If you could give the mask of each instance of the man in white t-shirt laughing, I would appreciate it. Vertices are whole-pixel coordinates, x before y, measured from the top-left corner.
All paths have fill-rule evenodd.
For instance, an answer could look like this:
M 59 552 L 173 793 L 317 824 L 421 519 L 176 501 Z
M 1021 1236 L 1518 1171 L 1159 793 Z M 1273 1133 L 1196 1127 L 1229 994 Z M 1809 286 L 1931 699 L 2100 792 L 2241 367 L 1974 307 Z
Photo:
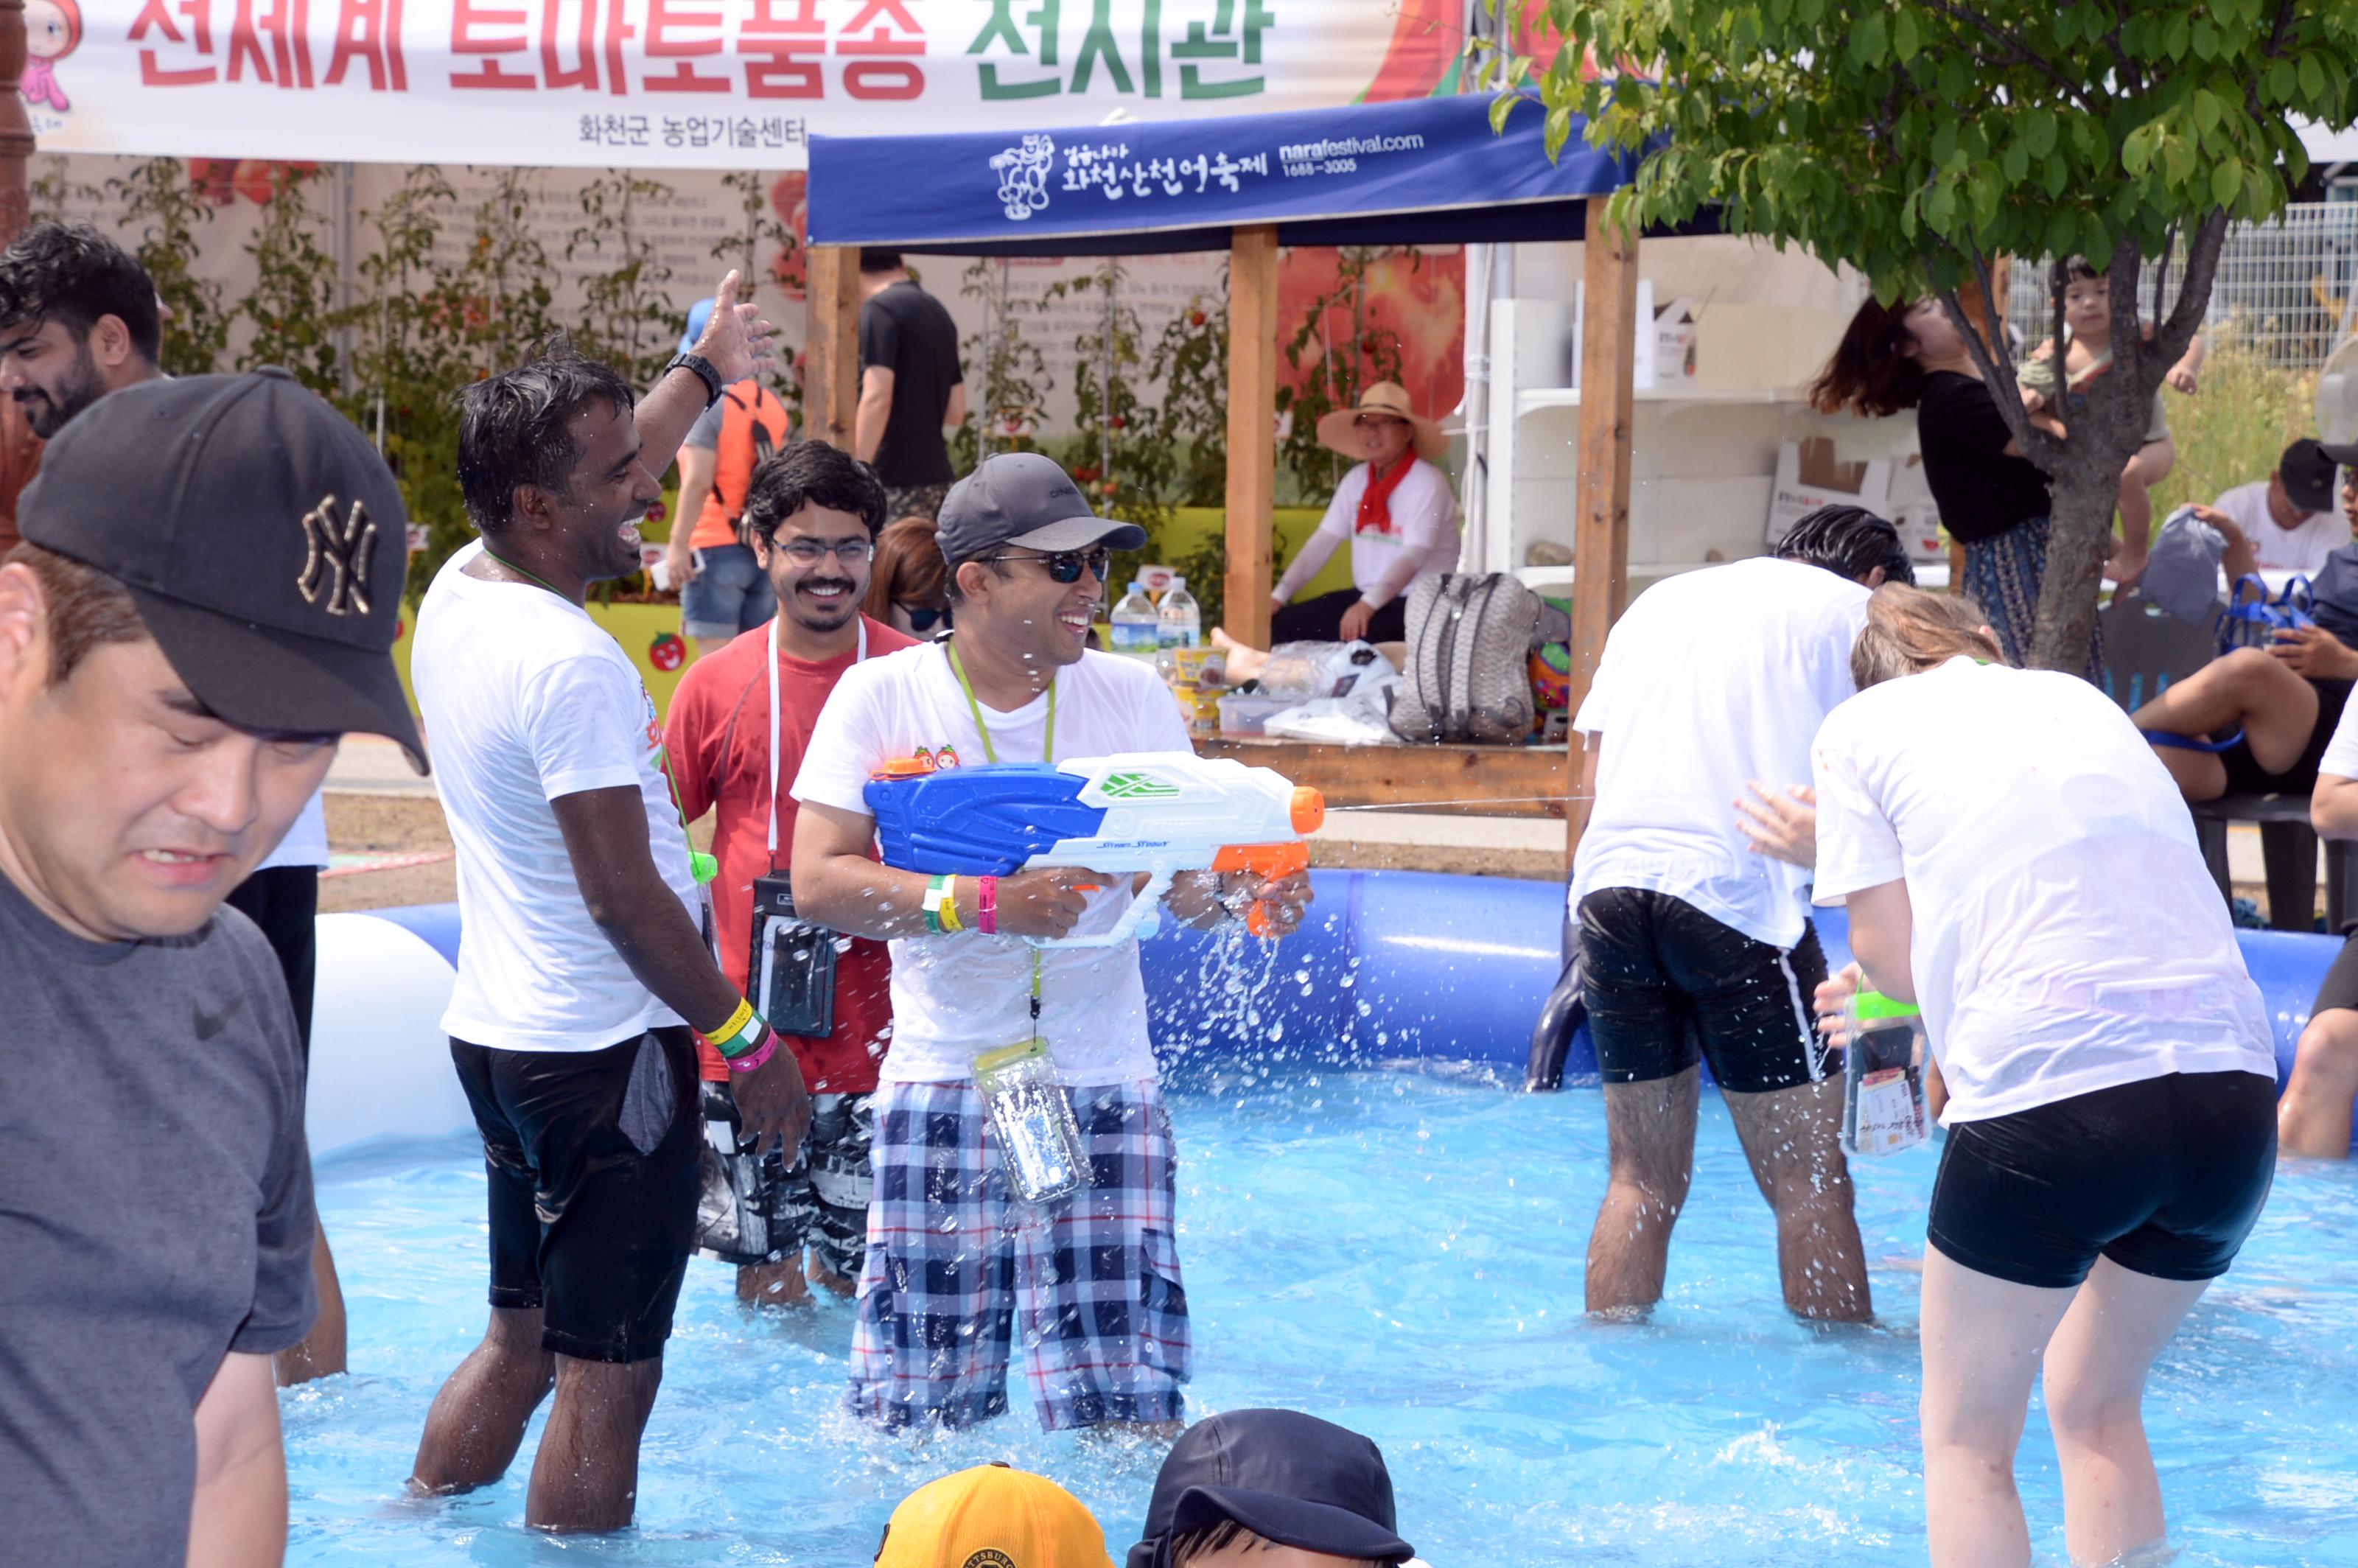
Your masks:
M 952 881 L 949 909 L 925 908 L 929 879 L 869 859 L 875 826 L 863 793 L 874 773 L 921 752 L 960 765 L 1191 750 L 1181 716 L 1162 681 L 1142 663 L 1086 649 L 1113 548 L 1139 548 L 1142 530 L 1094 515 L 1067 475 L 1043 455 L 994 456 L 948 492 L 938 519 L 957 616 L 956 637 L 870 660 L 844 672 L 814 728 L 793 793 L 799 803 L 791 861 L 795 907 L 815 923 L 892 943 L 893 1034 L 873 1105 L 873 1195 L 857 1303 L 849 1405 L 884 1427 L 970 1424 L 1005 1412 L 1008 1365 L 1019 1342 L 1028 1360 L 1026 1382 L 1044 1426 L 1176 1426 L 1190 1357 L 1186 1304 L 1174 1245 L 1174 1144 L 1157 1085 L 1137 944 L 1037 949 L 1024 939 L 1064 936 L 1129 895 L 1102 872 L 1062 869 Z M 1087 1156 L 1086 1185 L 1040 1204 L 1014 1195 L 974 1076 L 982 1053 L 1041 1042 L 1071 1104 Z M 1238 920 L 1258 902 L 1275 932 L 1291 931 L 1310 900 L 1306 877 L 1183 875 L 1164 903 L 1174 917 L 1205 927 Z
M 1587 738 L 1583 794 L 1593 800 L 1577 849 L 1570 897 L 1579 930 L 1589 1024 L 1605 1085 L 1611 1173 L 1587 1253 L 1586 1303 L 1590 1312 L 1625 1314 L 1645 1310 L 1662 1294 L 1671 1228 L 1687 1200 L 1698 1108 L 1698 1054 L 1709 1064 L 1777 1226 L 1784 1297 L 1792 1312 L 1812 1319 L 1865 1320 L 1872 1310 L 1846 1165 L 1837 1141 L 1843 1087 L 1811 1019 L 1811 997 L 1827 968 L 1808 914 L 1807 872 L 1747 839 L 1736 803 L 1766 782 L 1771 818 L 1805 842 L 1809 812 L 1810 743 L 1825 714 L 1854 692 L 1848 663 L 1872 585 L 1912 576 L 1893 525 L 1856 508 L 1833 507 L 1803 518 L 1771 558 L 1743 561 L 1666 579 L 1639 596 L 1614 629 L 1574 727 Z M 1804 842 L 1785 846 L 1806 863 Z
M 486 1150 L 492 1274 L 490 1329 L 436 1398 L 418 1449 L 411 1485 L 428 1493 L 458 1492 L 497 1479 L 516 1453 L 531 1413 L 554 1385 L 556 1397 L 525 1499 L 527 1523 L 551 1530 L 619 1530 L 633 1516 L 639 1438 L 654 1405 L 676 1298 L 692 1243 L 698 1190 L 698 1068 L 691 1023 L 729 1060 L 744 1130 L 799 1149 L 810 1110 L 795 1061 L 718 968 L 699 928 L 699 879 L 664 765 L 662 726 L 632 660 L 582 608 L 588 585 L 638 570 L 637 521 L 660 493 L 656 481 L 695 416 L 767 359 L 766 329 L 736 298 L 732 272 L 696 354 L 682 356 L 639 407 L 615 373 L 563 347 L 464 391 L 458 471 L 470 514 L 484 537 L 445 563 L 420 609 L 411 675 L 441 768 L 436 777 L 457 854 L 463 939 L 445 1030 Z

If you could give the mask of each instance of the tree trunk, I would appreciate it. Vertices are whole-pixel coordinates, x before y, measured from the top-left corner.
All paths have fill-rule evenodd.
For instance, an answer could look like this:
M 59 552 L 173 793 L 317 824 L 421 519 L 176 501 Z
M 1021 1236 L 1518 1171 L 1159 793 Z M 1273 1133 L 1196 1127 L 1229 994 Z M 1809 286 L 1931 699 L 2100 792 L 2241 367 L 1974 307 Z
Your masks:
M 2120 465 L 2108 466 L 2076 453 L 2050 481 L 2051 511 L 2048 556 L 2029 643 L 2028 663 L 2032 667 L 2080 675 L 2087 673 L 2104 560 L 2110 548 Z

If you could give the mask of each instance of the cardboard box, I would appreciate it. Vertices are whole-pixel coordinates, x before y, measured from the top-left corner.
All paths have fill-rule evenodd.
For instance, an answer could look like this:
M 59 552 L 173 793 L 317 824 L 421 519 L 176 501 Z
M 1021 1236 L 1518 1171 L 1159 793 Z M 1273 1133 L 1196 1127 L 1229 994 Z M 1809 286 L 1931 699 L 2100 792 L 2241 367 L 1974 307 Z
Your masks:
M 1855 462 L 1837 461 L 1833 439 L 1819 437 L 1781 444 L 1763 541 L 1773 549 L 1801 518 L 1824 505 L 1853 504 L 1888 518 L 1894 463 L 1886 458 Z
M 1714 303 L 1701 309 L 1695 322 L 1695 384 L 1703 390 L 1741 390 L 1796 387 L 1813 380 L 1830 359 L 1851 319 L 1845 312 L 1794 306 Z

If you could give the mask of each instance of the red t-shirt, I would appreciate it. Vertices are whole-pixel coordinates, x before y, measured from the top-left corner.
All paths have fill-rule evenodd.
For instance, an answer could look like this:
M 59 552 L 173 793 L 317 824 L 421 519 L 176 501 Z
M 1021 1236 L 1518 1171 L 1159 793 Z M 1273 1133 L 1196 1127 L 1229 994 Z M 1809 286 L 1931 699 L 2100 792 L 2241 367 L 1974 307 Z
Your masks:
M 718 876 L 711 885 L 722 971 L 734 985 L 746 986 L 753 881 L 773 869 L 768 836 L 772 793 L 769 743 L 768 626 L 746 632 L 690 666 L 674 695 L 667 725 L 666 752 L 685 815 L 691 823 L 715 809 Z M 884 943 L 856 937 L 838 961 L 834 1032 L 823 1041 L 787 1035 L 812 1093 L 866 1093 L 874 1090 L 891 1025 L 890 960 Z M 815 722 L 836 682 L 856 660 L 856 651 L 817 665 L 781 653 L 776 871 L 788 866 L 797 806 L 791 791 Z M 870 658 L 912 645 L 914 639 L 863 616 Z M 719 1054 L 699 1041 L 705 1077 L 719 1082 L 729 1076 Z

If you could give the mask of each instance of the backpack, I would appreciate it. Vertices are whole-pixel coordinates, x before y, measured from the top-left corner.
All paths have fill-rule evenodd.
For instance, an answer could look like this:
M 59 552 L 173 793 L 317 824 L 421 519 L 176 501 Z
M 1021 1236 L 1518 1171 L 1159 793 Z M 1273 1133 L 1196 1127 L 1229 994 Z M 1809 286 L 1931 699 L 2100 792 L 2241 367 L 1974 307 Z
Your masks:
M 1447 574 L 1423 576 L 1412 589 L 1405 618 L 1407 650 L 1402 683 L 1395 690 L 1390 710 L 1390 727 L 1404 740 L 1419 742 L 1464 741 L 1519 745 L 1532 732 L 1534 716 L 1527 658 L 1540 620 L 1541 601 L 1535 593 L 1510 574 Z
M 749 472 L 757 471 L 774 453 L 776 449 L 768 428 L 760 416 L 763 400 L 763 391 L 757 388 L 753 401 L 750 406 L 737 399 L 734 388 L 724 390 L 724 397 L 735 407 L 747 413 L 752 447 L 752 463 Z M 729 520 L 739 544 L 752 549 L 755 543 L 752 531 L 744 521 L 741 503 L 737 514 Z

